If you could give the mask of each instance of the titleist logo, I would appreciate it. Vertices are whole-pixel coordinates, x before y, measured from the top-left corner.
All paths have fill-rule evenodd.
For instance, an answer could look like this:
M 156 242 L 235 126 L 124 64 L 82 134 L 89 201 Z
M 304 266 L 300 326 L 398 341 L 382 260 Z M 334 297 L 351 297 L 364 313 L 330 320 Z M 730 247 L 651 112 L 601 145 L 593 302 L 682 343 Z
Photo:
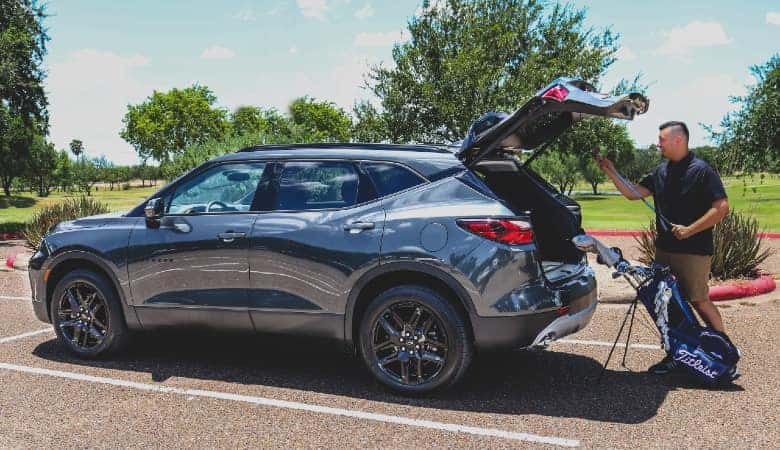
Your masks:
M 679 362 L 688 366 L 708 377 L 714 379 L 718 376 L 718 371 L 714 369 L 710 369 L 694 354 L 680 348 L 675 355 L 675 361 Z

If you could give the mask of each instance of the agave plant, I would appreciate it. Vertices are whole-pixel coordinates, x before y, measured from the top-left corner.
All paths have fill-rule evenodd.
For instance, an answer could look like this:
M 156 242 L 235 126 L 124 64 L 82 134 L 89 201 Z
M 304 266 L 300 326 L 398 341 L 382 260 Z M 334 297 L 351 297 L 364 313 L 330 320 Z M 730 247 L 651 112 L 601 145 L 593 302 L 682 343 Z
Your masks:
M 722 221 L 714 227 L 713 234 L 714 253 L 712 257 L 711 276 L 718 279 L 728 279 L 746 277 L 751 278 L 758 275 L 758 266 L 772 254 L 773 250 L 764 246 L 763 237 L 759 236 L 759 226 L 757 221 L 754 217 L 731 210 Z M 652 262 L 655 255 L 654 241 L 657 233 L 654 220 L 643 230 L 639 237 L 634 237 L 641 252 L 640 261 L 645 264 Z
M 90 197 L 82 196 L 78 198 L 68 199 L 62 202 L 47 206 L 35 213 L 31 219 L 26 225 L 24 231 L 24 237 L 28 246 L 33 249 L 37 249 L 41 241 L 48 231 L 51 226 L 63 221 L 71 220 L 83 217 L 110 212 L 107 205 Z

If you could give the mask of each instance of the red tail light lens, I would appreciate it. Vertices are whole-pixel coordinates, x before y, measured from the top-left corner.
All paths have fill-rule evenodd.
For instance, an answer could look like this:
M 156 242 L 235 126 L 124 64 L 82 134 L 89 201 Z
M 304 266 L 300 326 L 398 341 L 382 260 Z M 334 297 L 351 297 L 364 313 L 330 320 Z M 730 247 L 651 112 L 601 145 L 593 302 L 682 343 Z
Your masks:
M 461 228 L 488 239 L 511 245 L 517 245 L 533 243 L 533 231 L 530 223 L 522 220 L 496 219 L 463 219 L 456 221 Z
M 551 99 L 560 102 L 564 101 L 570 92 L 562 85 L 558 84 L 549 89 L 542 94 L 542 98 Z

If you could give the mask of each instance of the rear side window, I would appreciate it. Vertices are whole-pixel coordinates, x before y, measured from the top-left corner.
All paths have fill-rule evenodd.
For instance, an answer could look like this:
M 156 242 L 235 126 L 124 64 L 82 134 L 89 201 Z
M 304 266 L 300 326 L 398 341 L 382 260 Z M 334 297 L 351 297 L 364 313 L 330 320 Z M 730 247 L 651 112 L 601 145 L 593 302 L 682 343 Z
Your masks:
M 356 204 L 358 193 L 358 174 L 353 164 L 349 162 L 331 161 L 321 161 L 317 162 L 291 162 L 285 163 L 280 177 L 276 209 L 286 211 L 310 210 L 347 207 Z
M 410 170 L 395 164 L 383 163 L 364 163 L 364 167 L 372 179 L 380 197 L 395 193 L 423 183 L 426 181 Z

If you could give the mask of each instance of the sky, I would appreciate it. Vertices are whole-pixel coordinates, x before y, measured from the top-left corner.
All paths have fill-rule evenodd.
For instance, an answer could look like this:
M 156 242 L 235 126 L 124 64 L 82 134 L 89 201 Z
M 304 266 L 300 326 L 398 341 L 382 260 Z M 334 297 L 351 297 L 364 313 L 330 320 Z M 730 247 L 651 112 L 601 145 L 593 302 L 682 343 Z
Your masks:
M 45 84 L 50 104 L 50 139 L 60 148 L 66 148 L 72 139 L 82 139 L 88 156 L 104 155 L 119 165 L 138 163 L 134 149 L 118 136 L 128 104 L 140 103 L 155 90 L 163 91 L 196 83 L 210 87 L 219 99 L 219 105 L 231 110 L 244 104 L 285 109 L 293 98 L 305 95 L 334 102 L 349 112 L 356 99 L 373 99 L 363 87 L 364 75 L 372 64 L 392 65 L 392 45 L 407 38 L 406 23 L 420 8 L 421 0 L 383 0 L 138 0 L 117 2 L 93 0 L 49 0 L 46 23 L 51 39 L 45 61 L 48 74 Z M 691 130 L 691 146 L 708 145 L 707 134 L 699 123 L 717 125 L 724 114 L 735 108 L 728 96 L 741 95 L 754 81 L 748 67 L 764 63 L 780 49 L 780 6 L 776 1 L 592 1 L 573 1 L 578 8 L 587 8 L 587 24 L 597 30 L 609 27 L 620 35 L 618 59 L 602 79 L 602 87 L 609 88 L 622 78 L 632 79 L 639 73 L 651 102 L 649 112 L 629 124 L 629 133 L 639 147 L 656 142 L 658 124 L 668 120 L 685 120 Z

